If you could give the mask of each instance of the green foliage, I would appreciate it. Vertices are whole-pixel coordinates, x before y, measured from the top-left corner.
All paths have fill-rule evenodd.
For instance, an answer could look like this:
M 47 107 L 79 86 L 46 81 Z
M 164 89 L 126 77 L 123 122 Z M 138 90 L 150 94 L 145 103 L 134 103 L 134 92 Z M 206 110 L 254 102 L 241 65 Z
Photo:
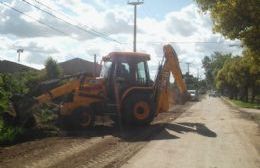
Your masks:
M 210 82 L 210 81 L 214 81 L 214 86 L 218 89 L 223 93 L 228 94 L 230 98 L 238 98 L 247 102 L 249 95 L 249 90 L 251 94 L 251 101 L 254 102 L 255 98 L 259 93 L 260 81 L 260 62 L 258 58 L 254 55 L 255 53 L 248 49 L 243 52 L 243 56 L 232 57 L 230 56 L 225 57 L 225 55 L 216 55 L 212 58 L 206 57 L 203 59 L 203 65 L 205 69 L 206 73 L 206 80 Z
M 19 127 L 10 126 L 4 125 L 4 124 L 1 118 L 0 119 L 0 144 L 6 144 L 13 143 L 17 138 L 18 137 L 22 135 L 24 131 L 24 129 Z
M 230 59 L 231 59 L 231 54 L 224 54 L 217 52 L 216 52 L 210 56 L 205 56 L 202 61 L 203 68 L 205 69 L 206 82 L 208 86 L 210 89 L 214 88 L 216 83 L 215 78 L 217 76 L 218 72 L 223 66 L 226 61 Z
M 22 134 L 23 134 L 24 128 L 21 126 L 15 126 L 9 125 L 3 122 L 2 118 L 3 114 L 3 112 L 7 112 L 12 113 L 12 109 L 9 109 L 10 99 L 15 95 L 22 95 L 29 94 L 34 86 L 40 81 L 42 80 L 43 76 L 38 73 L 39 72 L 31 71 L 25 71 L 27 72 L 22 72 L 11 74 L 1 74 L 0 72 L 0 143 L 12 143 L 16 138 Z
M 214 26 L 213 31 L 218 32 L 231 39 L 238 39 L 242 40 L 247 47 L 259 55 L 260 51 L 260 9 L 259 0 L 220 0 L 222 1 L 216 0 L 196 0 L 200 8 L 204 11 L 210 11 L 210 14 L 213 21 Z
M 10 144 L 18 139 L 24 132 L 28 127 L 35 126 L 35 120 L 37 123 L 37 128 L 48 127 L 55 128 L 51 122 L 57 118 L 57 113 L 53 112 L 53 110 L 47 106 L 42 107 L 41 109 L 37 109 L 37 111 L 33 111 L 25 109 L 26 110 L 20 110 L 30 104 L 30 101 L 32 101 L 32 97 L 39 94 L 39 90 L 37 86 L 38 86 L 40 82 L 46 79 L 46 75 L 44 71 L 37 72 L 33 71 L 25 71 L 27 72 L 22 72 L 10 74 L 0 74 L 0 143 Z M 19 121 L 15 122 L 15 124 L 11 126 L 12 122 L 3 122 L 3 113 L 7 112 L 10 114 L 14 114 L 14 112 L 10 105 L 12 104 L 20 109 L 16 115 L 19 116 Z M 49 63 L 50 67 L 56 64 Z M 11 103 L 11 101 L 15 97 L 15 101 Z M 20 94 L 22 96 L 15 96 Z M 53 73 L 57 75 L 59 73 Z
M 1 74 L 0 72 L 0 113 L 7 110 L 10 98 L 17 94 L 22 95 L 29 93 L 35 85 L 37 85 L 38 82 L 42 80 L 43 76 L 36 72 L 32 71 L 28 71 L 26 72 L 22 72 L 11 74 Z
M 257 103 L 246 102 L 238 100 L 231 100 L 233 103 L 240 107 L 245 108 L 249 108 L 260 109 L 260 105 Z
M 0 116 L 1 114 L 1 113 L 7 110 L 8 108 L 8 94 L 4 91 L 2 87 L 0 85 Z M 1 80 L 1 76 L 0 78 Z
M 62 74 L 61 69 L 58 64 L 57 61 L 56 62 L 53 58 L 49 57 L 51 58 L 48 58 L 45 64 L 47 78 L 50 79 L 52 79 L 59 78 L 61 75 Z
M 36 119 L 37 124 L 42 125 L 47 125 L 52 122 L 58 118 L 58 110 L 56 106 L 48 105 L 49 104 L 44 104 L 39 107 L 34 109 L 33 112 Z
M 187 86 L 187 89 L 190 90 L 195 90 L 199 89 L 199 82 L 197 77 L 196 79 L 193 75 L 189 75 L 187 72 L 184 76 L 185 82 Z

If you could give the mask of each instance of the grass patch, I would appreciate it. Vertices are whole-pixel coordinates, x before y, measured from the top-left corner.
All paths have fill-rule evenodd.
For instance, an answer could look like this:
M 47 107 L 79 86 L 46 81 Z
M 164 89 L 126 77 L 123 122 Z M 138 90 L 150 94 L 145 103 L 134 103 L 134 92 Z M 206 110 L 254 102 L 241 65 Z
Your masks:
M 256 103 L 245 102 L 238 100 L 231 100 L 234 104 L 238 106 L 243 108 L 247 108 L 260 109 L 260 105 Z

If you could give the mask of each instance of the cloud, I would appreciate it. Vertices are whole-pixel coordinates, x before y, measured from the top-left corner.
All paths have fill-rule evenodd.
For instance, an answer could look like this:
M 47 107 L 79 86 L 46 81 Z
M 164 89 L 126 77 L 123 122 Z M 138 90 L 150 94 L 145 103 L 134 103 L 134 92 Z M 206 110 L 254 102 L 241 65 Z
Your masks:
M 50 15 L 53 13 L 45 9 L 42 10 L 49 12 L 50 14 L 41 11 L 23 2 L 13 1 L 12 8 L 16 9 L 24 13 L 23 15 L 20 13 L 10 8 L 6 7 L 2 10 L 3 19 L 0 20 L 0 34 L 8 34 L 13 35 L 19 38 L 45 37 L 62 36 L 70 36 L 76 38 L 80 40 L 92 39 L 97 37 L 95 33 L 87 28 L 80 26 L 74 26 L 78 24 L 76 24 L 67 19 L 62 17 L 55 14 L 59 19 Z M 71 0 L 71 4 L 73 4 L 72 2 Z M 30 17 L 26 16 L 29 15 Z
M 192 25 L 191 21 L 184 20 L 181 18 L 177 17 L 173 15 L 170 15 L 172 16 L 168 16 L 170 17 L 166 19 L 168 19 L 166 24 L 167 28 L 167 30 L 171 33 L 178 33 L 182 36 L 186 36 L 185 37 L 193 35 L 196 31 L 197 27 L 193 24 Z
M 54 31 L 55 30 L 50 30 L 46 31 L 46 27 L 43 26 L 36 22 L 34 22 L 17 12 L 10 8 L 6 7 L 5 8 L 1 7 L 3 8 L 1 14 L 3 15 L 3 19 L 0 22 L 0 34 L 7 34 L 22 38 L 29 37 L 34 37 L 38 36 L 47 37 L 55 35 L 61 35 Z M 24 12 L 25 13 L 32 13 L 33 9 L 29 6 L 22 3 L 16 2 L 18 1 L 13 1 L 12 6 L 12 8 L 14 8 Z
M 13 46 L 16 48 L 21 48 L 25 50 L 26 51 L 32 52 L 36 52 L 44 54 L 48 54 L 57 53 L 58 51 L 57 49 L 53 48 L 48 48 L 45 46 L 39 46 L 39 44 L 33 41 L 29 41 L 29 43 L 25 44 L 26 43 L 21 43 L 23 44 L 19 45 L 19 42 Z
M 16 60 L 17 56 L 16 49 L 20 47 L 26 49 L 22 56 L 22 61 L 33 64 L 35 66 L 42 66 L 47 57 L 52 57 L 60 62 L 77 57 L 93 61 L 93 55 L 97 54 L 99 60 L 105 55 L 112 51 L 132 51 L 133 35 L 132 36 L 133 26 L 133 13 L 132 8 L 127 5 L 123 6 L 113 5 L 107 0 L 95 0 L 87 2 L 79 0 L 47 0 L 43 3 L 59 11 L 67 14 L 70 18 L 64 16 L 58 13 L 54 14 L 74 24 L 82 23 L 79 26 L 84 27 L 85 31 L 65 23 L 38 10 L 21 1 L 14 0 L 10 3 L 14 7 L 19 9 L 47 24 L 54 27 L 67 34 L 72 35 L 75 39 L 44 26 L 27 17 L 21 15 L 8 8 L 0 7 L 0 15 L 3 16 L 0 20 L 0 51 L 2 56 L 9 59 Z M 149 53 L 151 56 L 151 61 L 149 62 L 150 70 L 152 74 L 156 73 L 158 63 L 161 59 L 163 54 L 163 45 L 168 43 L 172 44 L 182 62 L 181 66 L 184 72 L 188 71 L 184 62 L 192 62 L 191 71 L 196 76 L 197 68 L 201 68 L 201 60 L 205 55 L 209 55 L 215 51 L 231 52 L 235 54 L 240 50 L 236 46 L 231 47 L 230 44 L 239 44 L 238 40 L 232 41 L 226 39 L 219 34 L 212 34 L 212 23 L 209 14 L 201 14 L 198 8 L 195 4 L 191 4 L 177 11 L 170 12 L 163 18 L 159 20 L 151 17 L 138 17 L 137 22 L 138 23 L 137 46 L 138 51 Z M 123 43 L 119 44 L 103 38 L 106 35 Z M 217 41 L 219 44 L 211 43 L 192 43 L 195 42 L 202 42 L 205 41 Z M 97 36 L 92 30 L 103 32 Z M 92 33 L 85 32 L 91 29 Z
M 121 17 L 116 17 L 119 15 L 111 11 L 110 11 L 105 14 L 103 26 L 100 30 L 111 34 L 118 34 L 123 33 L 127 34 L 132 33 L 133 29 L 133 26 L 129 25 L 129 21 L 128 20 Z

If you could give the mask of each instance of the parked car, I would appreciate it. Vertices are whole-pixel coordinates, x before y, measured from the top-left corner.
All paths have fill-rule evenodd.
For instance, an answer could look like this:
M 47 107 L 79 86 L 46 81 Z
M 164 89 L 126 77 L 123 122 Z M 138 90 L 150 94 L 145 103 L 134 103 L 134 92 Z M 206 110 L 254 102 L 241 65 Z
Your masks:
M 190 95 L 192 101 L 199 101 L 199 97 L 198 92 L 197 90 L 188 90 L 188 92 Z
M 199 94 L 202 95 L 207 93 L 205 92 L 207 92 L 205 88 L 200 88 L 198 91 Z
M 216 91 L 210 91 L 209 96 L 210 97 L 219 97 L 221 95 Z

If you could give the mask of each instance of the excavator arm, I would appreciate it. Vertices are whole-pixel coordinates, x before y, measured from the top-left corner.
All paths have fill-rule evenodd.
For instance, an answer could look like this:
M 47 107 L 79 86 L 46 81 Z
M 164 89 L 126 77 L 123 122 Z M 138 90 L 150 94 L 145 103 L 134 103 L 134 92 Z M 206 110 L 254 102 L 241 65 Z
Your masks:
M 187 88 L 185 83 L 183 79 L 182 78 L 182 73 L 180 68 L 178 59 L 177 55 L 175 51 L 172 47 L 171 45 L 165 45 L 163 49 L 164 53 L 163 59 L 159 67 L 154 86 L 154 93 L 156 105 L 156 114 L 170 110 L 169 109 L 169 84 L 170 74 L 172 74 L 174 78 L 180 92 L 181 97 L 185 97 L 187 93 Z

